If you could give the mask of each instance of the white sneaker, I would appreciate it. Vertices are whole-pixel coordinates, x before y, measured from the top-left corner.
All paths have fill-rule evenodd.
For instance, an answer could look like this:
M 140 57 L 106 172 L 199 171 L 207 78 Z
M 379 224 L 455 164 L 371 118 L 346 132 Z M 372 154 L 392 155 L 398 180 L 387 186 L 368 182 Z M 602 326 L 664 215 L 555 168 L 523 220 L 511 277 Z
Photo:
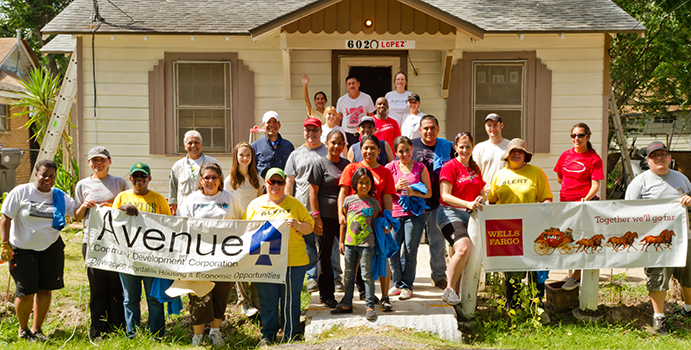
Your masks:
M 411 299 L 412 295 L 412 290 L 407 288 L 403 288 L 399 296 L 399 300 L 406 300 Z
M 394 286 L 395 287 L 391 287 L 388 292 L 388 295 L 391 295 L 395 296 L 400 294 L 401 293 L 401 289 L 398 288 Z
M 194 335 L 192 339 L 192 346 L 202 346 L 203 340 L 203 335 L 199 334 L 198 335 Z
M 543 325 L 549 325 L 551 321 L 549 316 L 546 310 L 542 310 L 539 316 L 540 318 L 540 323 Z
M 260 311 L 259 310 L 251 305 L 246 303 L 241 305 L 241 310 L 244 315 L 248 317 L 252 317 L 258 313 Z
M 580 285 L 579 281 L 576 281 L 573 277 L 569 277 L 566 281 L 562 286 L 561 289 L 566 291 L 570 291 L 575 289 Z
M 460 304 L 461 301 L 457 294 L 454 290 L 450 288 L 446 288 L 443 293 L 442 298 L 442 300 L 446 302 L 451 305 L 456 305 Z
M 211 332 L 210 331 L 209 336 L 212 341 L 214 347 L 224 347 L 225 345 L 225 343 L 220 332 Z

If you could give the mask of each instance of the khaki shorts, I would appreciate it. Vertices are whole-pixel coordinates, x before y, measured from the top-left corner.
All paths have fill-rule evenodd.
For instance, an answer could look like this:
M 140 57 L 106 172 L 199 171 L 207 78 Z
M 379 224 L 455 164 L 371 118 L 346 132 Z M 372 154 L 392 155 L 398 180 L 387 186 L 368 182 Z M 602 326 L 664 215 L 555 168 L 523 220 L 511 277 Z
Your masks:
M 686 266 L 682 267 L 647 268 L 643 269 L 647 277 L 646 286 L 648 291 L 667 291 L 669 288 L 669 283 L 672 275 L 678 280 L 682 287 L 691 288 L 691 249 L 687 249 Z

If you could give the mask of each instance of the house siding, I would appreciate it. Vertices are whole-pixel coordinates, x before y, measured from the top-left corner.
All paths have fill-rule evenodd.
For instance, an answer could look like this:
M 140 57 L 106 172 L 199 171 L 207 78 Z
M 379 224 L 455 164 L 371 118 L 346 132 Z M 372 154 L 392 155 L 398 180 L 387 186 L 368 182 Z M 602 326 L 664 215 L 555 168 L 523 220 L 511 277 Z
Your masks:
M 178 157 L 154 156 L 149 154 L 148 72 L 164 58 L 165 52 L 237 52 L 240 59 L 255 73 L 255 124 L 259 124 L 263 113 L 268 110 L 276 110 L 282 118 L 281 135 L 298 145 L 302 143 L 302 123 L 306 114 L 300 79 L 304 73 L 310 76 L 310 100 L 316 91 L 331 92 L 331 50 L 291 50 L 291 99 L 283 98 L 283 64 L 279 36 L 254 43 L 249 37 L 231 36 L 195 36 L 149 35 L 145 41 L 145 35 L 95 35 L 97 98 L 96 119 L 93 111 L 94 101 L 91 40 L 83 40 L 84 138 L 84 150 L 99 145 L 107 147 L 113 156 L 111 175 L 125 176 L 130 165 L 138 160 L 148 163 L 153 171 L 152 189 L 166 195 L 169 170 Z M 516 35 L 496 35 L 492 34 L 479 41 L 472 41 L 460 35 L 456 40 L 453 62 L 462 57 L 463 51 L 536 51 L 538 57 L 552 72 L 552 92 L 551 153 L 535 155 L 533 163 L 543 168 L 555 193 L 559 190 L 552 168 L 561 153 L 572 145 L 568 136 L 571 125 L 579 121 L 588 122 L 593 132 L 591 141 L 596 149 L 600 150 L 603 112 L 602 99 L 604 39 L 602 34 L 567 34 L 563 40 L 557 35 L 526 35 L 523 41 Z M 420 50 L 411 50 L 408 64 L 409 80 L 408 90 L 420 94 L 422 99 L 421 110 L 438 117 L 442 126 L 441 135 L 445 134 L 446 100 L 441 97 L 442 51 L 425 48 Z M 229 157 L 217 157 L 226 173 L 231 163 Z M 335 105 L 339 96 L 328 96 L 328 105 Z M 415 77 L 410 60 L 420 74 Z

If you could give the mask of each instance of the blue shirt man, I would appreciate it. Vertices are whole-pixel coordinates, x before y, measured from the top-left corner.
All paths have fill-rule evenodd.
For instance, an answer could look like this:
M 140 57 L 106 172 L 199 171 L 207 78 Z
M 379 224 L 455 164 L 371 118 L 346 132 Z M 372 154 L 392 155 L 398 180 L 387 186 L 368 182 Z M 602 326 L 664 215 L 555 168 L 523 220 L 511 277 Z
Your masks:
M 284 169 L 289 156 L 293 152 L 294 148 L 293 144 L 280 136 L 279 131 L 281 125 L 279 115 L 274 111 L 268 111 L 263 115 L 262 122 L 262 126 L 265 130 L 265 136 L 252 144 L 257 160 L 257 170 L 262 177 L 265 177 L 267 171 L 271 168 L 276 167 Z

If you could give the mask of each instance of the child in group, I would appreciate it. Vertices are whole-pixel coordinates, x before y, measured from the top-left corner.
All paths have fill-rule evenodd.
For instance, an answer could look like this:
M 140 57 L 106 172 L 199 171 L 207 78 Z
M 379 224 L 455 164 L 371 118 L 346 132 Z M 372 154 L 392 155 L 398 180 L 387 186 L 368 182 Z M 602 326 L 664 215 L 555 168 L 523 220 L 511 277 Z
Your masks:
M 338 118 L 338 114 L 335 107 L 331 106 L 327 106 L 324 111 L 324 115 L 326 122 L 322 126 L 322 135 L 320 139 L 322 143 L 326 144 L 327 140 L 327 135 L 333 130 L 337 130 L 341 132 L 345 137 L 345 131 L 342 127 L 337 124 Z M 346 140 L 346 146 L 344 149 L 344 159 L 347 155 L 347 149 L 348 145 Z
M 369 169 L 362 167 L 355 170 L 351 179 L 351 185 L 356 194 L 346 197 L 343 202 L 342 212 L 346 219 L 346 225 L 341 224 L 339 252 L 345 256 L 345 294 L 342 300 L 330 314 L 344 314 L 353 312 L 352 305 L 356 265 L 359 258 L 362 277 L 365 283 L 366 301 L 366 319 L 371 321 L 376 319 L 376 314 L 374 310 L 375 300 L 375 289 L 372 271 L 372 266 L 375 250 L 374 221 L 381 209 L 378 201 L 372 197 L 374 188 L 374 178 Z

